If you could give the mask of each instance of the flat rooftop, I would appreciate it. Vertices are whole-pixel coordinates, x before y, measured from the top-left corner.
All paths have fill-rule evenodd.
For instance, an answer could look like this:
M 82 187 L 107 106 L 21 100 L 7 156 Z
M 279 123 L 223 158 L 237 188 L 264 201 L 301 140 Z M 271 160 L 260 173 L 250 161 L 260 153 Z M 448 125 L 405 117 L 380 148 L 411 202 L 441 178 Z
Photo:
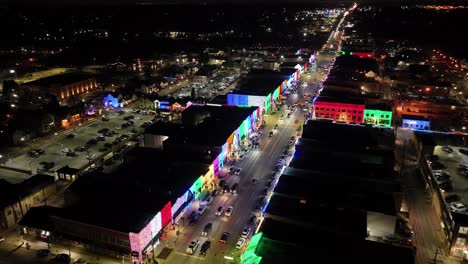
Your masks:
M 389 244 L 360 239 L 355 239 L 343 236 L 326 234 L 308 229 L 298 226 L 287 224 L 271 219 L 265 219 L 262 225 L 261 231 L 263 235 L 259 242 L 255 252 L 257 255 L 262 257 L 261 263 L 275 264 L 278 263 L 304 263 L 305 259 L 313 260 L 314 263 L 357 263 L 374 264 L 378 258 L 378 263 L 387 264 L 401 263 L 402 264 L 415 264 L 415 253 L 412 248 L 401 246 L 394 246 Z M 344 243 L 339 249 L 339 255 L 335 246 Z M 312 243 L 311 240 L 320 241 L 319 243 Z
M 139 232 L 164 206 L 169 201 L 174 202 L 187 191 L 200 176 L 206 174 L 209 170 L 209 164 L 199 164 L 187 161 L 176 161 L 166 157 L 161 153 L 153 152 L 153 157 L 148 157 L 144 160 L 137 160 L 132 163 L 124 165 L 114 173 L 110 174 L 88 175 L 80 177 L 71 185 L 67 191 L 78 196 L 81 200 L 76 204 L 64 210 L 60 217 L 122 232 Z
M 182 114 L 182 118 L 184 126 L 176 135 L 167 139 L 164 143 L 167 144 L 189 144 L 207 146 L 215 146 L 220 147 L 224 145 L 231 134 L 239 127 L 245 119 L 258 109 L 257 107 L 218 106 L 211 106 L 207 105 L 199 106 L 192 105 L 185 110 Z
M 22 85 L 27 86 L 39 86 L 43 87 L 62 86 L 66 85 L 71 84 L 95 77 L 94 75 L 78 72 L 72 72 L 74 73 L 69 73 L 51 76 L 22 84 Z
M 232 93 L 234 94 L 255 95 L 262 96 L 266 96 L 274 91 L 283 81 L 287 79 L 287 74 L 276 71 L 264 70 L 251 71 L 246 77 L 246 78 L 239 82 L 238 85 Z
M 327 92 L 326 94 L 322 93 L 316 100 L 315 102 L 325 102 L 338 103 L 353 104 L 360 105 L 364 105 L 364 101 L 359 99 L 350 98 L 345 95 L 347 94 L 341 93 L 337 93 Z

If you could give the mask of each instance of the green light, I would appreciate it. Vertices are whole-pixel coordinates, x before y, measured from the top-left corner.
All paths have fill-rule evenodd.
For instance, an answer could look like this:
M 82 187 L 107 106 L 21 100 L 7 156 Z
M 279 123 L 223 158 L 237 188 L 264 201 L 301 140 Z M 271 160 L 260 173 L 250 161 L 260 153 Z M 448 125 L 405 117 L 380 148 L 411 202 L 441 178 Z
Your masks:
M 351 55 L 354 53 L 350 52 L 350 56 Z
M 375 110 L 371 109 L 365 109 L 364 112 L 363 119 L 363 123 L 387 127 L 391 127 L 392 123 L 392 111 Z
M 262 257 L 255 254 L 255 252 L 260 241 L 264 233 L 260 232 L 252 236 L 252 237 L 244 253 L 241 257 L 241 264 L 257 264 L 261 262 Z

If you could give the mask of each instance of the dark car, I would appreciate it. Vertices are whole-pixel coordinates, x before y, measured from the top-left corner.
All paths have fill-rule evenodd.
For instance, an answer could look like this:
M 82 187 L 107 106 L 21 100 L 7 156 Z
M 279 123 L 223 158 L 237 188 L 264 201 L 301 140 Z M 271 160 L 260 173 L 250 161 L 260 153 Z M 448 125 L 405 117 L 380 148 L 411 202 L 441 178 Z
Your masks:
M 111 130 L 108 128 L 103 128 L 97 131 L 97 132 L 101 134 L 103 134 Z
M 71 139 L 75 137 L 75 135 L 73 134 L 68 134 L 66 137 L 66 138 Z
M 427 160 L 432 161 L 430 162 L 437 161 L 440 159 L 438 155 L 431 155 L 427 157 Z
M 269 191 L 269 188 L 267 187 L 265 188 L 264 189 L 261 193 L 263 195 L 267 195 Z
M 128 121 L 134 119 L 134 116 L 130 115 L 131 116 L 124 117 L 123 120 Z
M 55 256 L 54 260 L 58 262 L 59 263 L 68 263 L 66 264 L 70 263 L 71 260 L 70 255 L 66 254 L 59 254 Z
M 105 148 L 99 148 L 98 151 L 101 152 L 105 152 L 109 149 Z
M 439 186 L 443 191 L 447 192 L 451 192 L 453 191 L 453 187 L 451 183 L 449 182 L 443 182 L 445 183 L 441 183 Z
M 438 170 L 445 169 L 446 167 L 445 165 L 437 161 L 433 161 L 435 162 L 432 162 L 431 167 L 434 170 Z
M 226 184 L 223 188 L 223 193 L 229 193 L 230 191 L 230 189 L 228 185 Z
M 40 154 L 35 151 L 30 151 L 29 153 L 28 151 L 28 156 L 33 157 L 38 157 L 39 155 Z
M 207 252 L 211 245 L 211 242 L 209 241 L 205 241 L 202 245 L 200 251 L 200 255 L 204 255 L 202 256 L 206 255 Z
M 461 201 L 461 197 L 458 195 L 454 194 L 452 195 L 448 195 L 445 199 L 446 203 L 450 203 L 457 202 Z
M 441 148 L 444 152 L 449 153 L 453 153 L 453 149 L 447 146 L 445 146 Z
M 450 179 L 450 175 L 446 174 L 441 174 L 436 176 L 437 181 L 444 181 Z
M 73 157 L 77 156 L 75 152 L 70 151 L 66 153 L 66 156 Z
M 104 147 L 109 148 L 113 147 L 113 144 L 111 143 L 106 143 L 105 142 Z
M 105 137 L 103 136 L 99 136 L 95 138 L 97 139 L 95 140 L 100 141 L 105 141 Z
M 273 135 L 273 131 L 270 131 L 268 135 L 270 137 L 274 136 Z
M 249 219 L 248 224 L 250 225 L 254 225 L 256 223 L 257 219 L 257 217 L 255 216 L 253 216 Z
M 109 166 L 113 164 L 115 162 L 111 159 L 107 159 L 103 164 L 106 166 Z
M 213 197 L 217 195 L 218 194 L 218 190 L 216 189 L 214 189 L 211 194 Z
M 220 240 L 221 243 L 226 243 L 227 240 L 230 234 L 231 233 L 225 232 L 224 232 L 221 237 Z
M 219 185 L 222 189 L 226 184 L 226 183 L 225 179 L 221 179 L 219 183 Z
M 42 257 L 48 256 L 50 254 L 50 250 L 46 249 L 39 249 L 36 253 L 37 256 Z
M 465 155 L 468 155 L 468 149 L 459 149 L 459 152 Z
M 266 187 L 271 187 L 272 183 L 271 179 L 270 182 L 269 180 L 266 184 Z
M 111 120 L 107 117 L 104 117 L 103 116 L 102 121 L 108 121 Z
M 115 133 L 114 131 L 113 131 L 109 131 L 103 134 L 103 135 L 107 137 L 111 137 L 116 134 Z
M 91 146 L 95 145 L 99 142 L 95 139 L 91 139 L 87 141 L 86 145 Z

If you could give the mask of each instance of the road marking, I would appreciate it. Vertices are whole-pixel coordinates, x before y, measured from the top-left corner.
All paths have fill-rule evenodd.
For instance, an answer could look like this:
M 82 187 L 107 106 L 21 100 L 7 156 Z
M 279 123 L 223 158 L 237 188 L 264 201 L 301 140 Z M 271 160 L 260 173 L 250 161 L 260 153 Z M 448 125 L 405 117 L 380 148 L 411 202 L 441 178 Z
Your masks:
M 198 259 L 202 260 L 206 259 L 205 258 L 192 255 L 187 254 L 185 253 L 175 252 L 175 254 L 184 256 Z

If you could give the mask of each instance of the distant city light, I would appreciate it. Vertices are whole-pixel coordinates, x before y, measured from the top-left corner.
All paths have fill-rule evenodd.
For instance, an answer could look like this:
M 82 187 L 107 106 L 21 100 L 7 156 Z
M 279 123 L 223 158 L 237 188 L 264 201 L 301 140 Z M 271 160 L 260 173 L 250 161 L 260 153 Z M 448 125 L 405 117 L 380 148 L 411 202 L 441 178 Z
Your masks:
M 15 70 L 11 69 L 8 71 L 12 74 L 15 73 Z

